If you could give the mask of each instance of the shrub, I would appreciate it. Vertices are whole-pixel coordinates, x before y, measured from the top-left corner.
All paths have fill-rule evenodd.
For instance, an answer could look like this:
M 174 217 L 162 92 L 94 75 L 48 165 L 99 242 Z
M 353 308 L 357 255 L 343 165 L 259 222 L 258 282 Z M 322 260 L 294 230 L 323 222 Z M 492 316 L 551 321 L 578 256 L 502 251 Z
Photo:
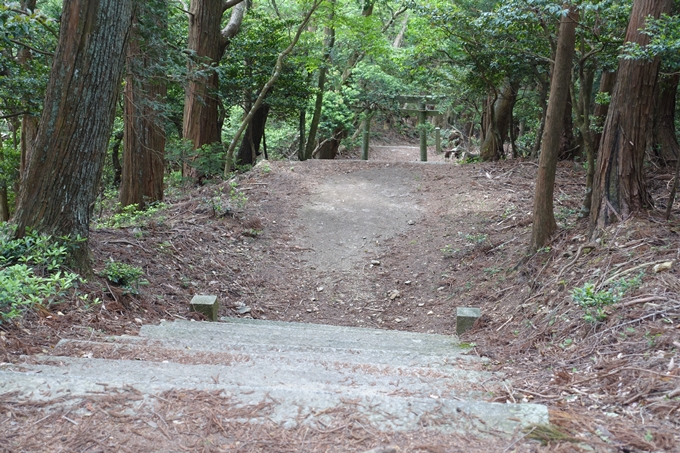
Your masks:
M 48 306 L 79 282 L 80 278 L 77 274 L 61 270 L 71 248 L 76 246 L 82 239 L 72 240 L 65 238 L 55 239 L 49 236 L 29 232 L 21 239 L 13 239 L 14 230 L 6 224 L 0 224 L 0 323 L 4 321 L 22 316 L 26 311 L 37 306 Z
M 140 267 L 130 265 L 114 261 L 109 261 L 100 275 L 108 280 L 112 283 L 121 287 L 129 294 L 139 294 L 139 286 L 148 282 L 141 279 L 144 273 Z
M 642 281 L 642 273 L 636 277 L 631 279 L 621 279 L 613 283 L 609 289 L 596 291 L 594 283 L 585 283 L 583 287 L 579 288 L 574 288 L 571 292 L 572 300 L 584 310 L 584 318 L 587 322 L 594 323 L 602 322 L 607 319 L 606 307 L 614 304 L 620 301 L 623 296 L 630 290 L 639 287 Z

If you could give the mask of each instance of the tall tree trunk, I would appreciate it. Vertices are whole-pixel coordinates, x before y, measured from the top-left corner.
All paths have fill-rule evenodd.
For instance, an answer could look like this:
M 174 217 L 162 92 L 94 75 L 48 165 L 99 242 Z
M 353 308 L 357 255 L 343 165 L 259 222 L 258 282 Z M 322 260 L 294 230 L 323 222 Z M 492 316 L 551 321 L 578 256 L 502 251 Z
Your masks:
M 120 195 L 121 206 L 137 205 L 139 209 L 144 209 L 147 202 L 155 202 L 163 199 L 164 155 L 165 149 L 165 118 L 163 113 L 167 91 L 163 76 L 157 68 L 163 68 L 164 53 L 161 35 L 167 27 L 167 4 L 165 0 L 155 0 L 141 3 L 137 9 L 128 50 L 127 66 L 128 70 L 124 94 L 124 154 Z
M 306 111 L 304 108 L 300 110 L 298 123 L 299 133 L 298 160 L 302 161 L 306 160 L 305 151 L 306 139 L 305 141 L 306 125 Z
M 21 138 L 20 161 L 20 170 L 19 175 L 20 179 L 23 177 L 30 154 L 32 144 L 37 132 L 38 126 L 38 117 L 32 113 L 28 113 L 21 116 Z M 31 52 L 28 48 L 24 47 L 18 52 L 18 63 L 23 66 L 27 66 L 32 58 Z M 36 8 L 36 0 L 22 0 L 20 6 L 21 11 L 34 11 Z M 25 110 L 30 111 L 29 102 L 25 99 Z
M 661 79 L 657 85 L 656 105 L 654 119 L 654 142 L 655 148 L 658 152 L 658 158 L 665 165 L 670 165 L 675 163 L 678 158 L 678 142 L 675 127 L 676 98 L 680 79 L 680 75 L 676 74 L 675 75 Z
M 401 47 L 404 39 L 405 34 L 407 30 L 410 17 L 408 11 L 404 17 L 401 27 L 394 40 L 391 46 L 396 49 Z
M 541 79 L 538 84 L 539 104 L 541 107 L 541 112 L 539 120 L 539 127 L 536 133 L 535 139 L 531 154 L 532 159 L 538 157 L 541 147 L 541 142 L 545 126 L 548 104 L 548 99 L 549 81 Z
M 324 60 L 322 65 L 319 69 L 318 84 L 318 91 L 316 97 L 314 110 L 307 139 L 305 150 L 305 159 L 310 159 L 316 146 L 316 136 L 321 117 L 326 78 L 331 55 L 335 41 L 335 30 L 333 26 L 325 27 L 325 45 Z M 329 20 L 333 21 L 333 11 Z
M 517 85 L 509 80 L 506 80 L 497 101 L 489 105 L 488 115 L 489 115 L 486 126 L 485 137 L 480 150 L 480 157 L 485 161 L 494 161 L 503 158 L 505 154 L 503 146 L 508 136 L 508 129 L 511 121 L 513 107 L 517 96 Z
M 120 187 L 122 180 L 122 165 L 120 159 L 120 147 L 122 143 L 124 136 L 124 131 L 121 130 L 114 135 L 113 139 L 114 141 L 112 147 L 112 164 L 114 172 L 114 178 L 113 183 L 116 188 Z
M 602 134 L 602 130 L 608 113 L 610 102 L 602 104 L 596 103 L 593 112 L 593 120 L 599 127 L 599 132 L 594 133 L 593 139 L 594 145 L 594 155 L 597 161 L 597 158 L 599 151 Z M 598 93 L 605 93 L 610 95 L 613 91 L 617 78 L 617 71 L 604 71 L 601 76 Z
M 224 54 L 229 41 L 238 33 L 245 11 L 245 2 L 233 0 L 228 2 L 217 0 L 191 0 L 190 6 L 188 48 L 193 54 L 194 61 L 190 65 L 189 71 L 198 71 L 198 75 L 191 78 L 185 90 L 185 99 L 183 121 L 183 137 L 191 142 L 194 150 L 204 145 L 221 142 L 221 131 L 219 127 L 219 106 L 218 87 L 219 79 L 217 73 L 207 68 L 216 67 Z M 230 22 L 222 31 L 221 23 L 224 12 L 233 5 Z M 197 171 L 189 166 L 184 170 L 189 176 L 200 177 Z
M 654 102 L 653 97 L 659 65 L 658 58 L 651 61 L 643 60 L 619 59 L 618 78 L 605 124 L 601 142 L 593 193 L 593 204 L 590 217 L 590 227 L 593 234 L 607 225 L 626 218 L 636 211 L 650 204 L 645 186 L 643 167 L 649 121 Z M 648 43 L 649 37 L 640 31 L 645 28 L 645 21 L 648 16 L 658 18 L 661 14 L 670 12 L 673 4 L 673 0 L 635 0 L 633 6 L 625 42 L 634 42 L 644 46 Z
M 553 210 L 553 200 L 555 176 L 560 142 L 564 120 L 564 110 L 568 100 L 572 63 L 575 47 L 575 31 L 579 15 L 575 7 L 572 7 L 566 17 L 562 18 L 560 23 L 554 69 L 551 83 L 550 96 L 546 118 L 546 125 L 542 140 L 542 144 L 535 190 L 532 233 L 530 245 L 530 250 L 535 251 L 544 246 L 547 241 L 557 228 Z
M 5 222 L 9 220 L 10 216 L 10 212 L 8 199 L 7 184 L 7 180 L 0 180 L 0 221 Z M 0 134 L 0 164 L 4 161 L 5 157 L 2 151 L 3 147 L 3 143 L 2 134 Z
M 558 158 L 560 160 L 574 160 L 579 153 L 579 147 L 574 136 L 574 131 L 573 114 L 574 104 L 572 104 L 571 91 L 571 76 L 569 89 L 570 93 L 567 97 L 567 103 L 563 112 L 563 120 L 562 133 L 560 139 Z
M 239 165 L 252 165 L 256 163 L 256 157 L 259 151 L 264 134 L 267 119 L 270 108 L 269 104 L 262 104 L 255 112 L 247 127 L 239 149 L 237 152 L 236 163 Z
M 312 16 L 319 6 L 325 0 L 313 0 L 309 10 L 306 13 L 301 23 L 298 27 L 288 47 L 279 54 L 272 74 L 263 87 L 253 105 L 244 118 L 236 132 L 227 150 L 224 173 L 225 178 L 231 170 L 233 162 L 233 157 L 235 149 L 244 131 L 259 108 L 262 105 L 267 94 L 272 88 L 278 79 L 282 71 L 284 61 L 293 50 L 307 26 Z
M 17 237 L 22 237 L 28 228 L 57 237 L 66 235 L 88 237 L 91 210 L 96 198 L 98 185 L 113 121 L 124 64 L 125 53 L 132 17 L 134 0 L 65 0 L 62 11 L 59 41 L 55 54 L 37 137 L 18 196 L 18 205 L 15 217 Z M 71 254 L 73 265 L 85 271 L 90 269 L 87 245 L 81 244 Z
M 571 90 L 572 96 L 572 105 L 576 105 L 576 125 L 581 136 L 583 149 L 585 153 L 588 166 L 585 193 L 583 202 L 579 217 L 582 218 L 588 217 L 591 205 L 592 197 L 592 191 L 594 172 L 593 168 L 595 159 L 594 148 L 594 135 L 591 129 L 591 121 L 590 108 L 592 101 L 592 96 L 594 77 L 594 69 L 585 67 L 585 61 L 581 60 L 579 64 L 579 96 L 577 100 L 573 89 Z

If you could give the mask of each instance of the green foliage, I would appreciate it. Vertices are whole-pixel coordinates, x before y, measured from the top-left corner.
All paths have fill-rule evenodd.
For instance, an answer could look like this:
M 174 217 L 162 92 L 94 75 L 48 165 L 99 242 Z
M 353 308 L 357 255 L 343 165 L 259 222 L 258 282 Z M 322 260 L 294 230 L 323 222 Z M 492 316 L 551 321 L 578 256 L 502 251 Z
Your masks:
M 139 210 L 137 205 L 131 205 L 121 208 L 119 203 L 115 212 L 108 217 L 101 217 L 95 220 L 95 226 L 98 228 L 108 227 L 115 228 L 121 228 L 135 226 L 142 226 L 154 219 L 159 220 L 158 214 L 167 209 L 167 204 L 160 202 L 156 202 L 147 205 L 145 209 Z
M 240 105 L 244 111 L 252 104 L 271 75 L 279 54 L 289 43 L 290 38 L 289 29 L 298 25 L 296 20 L 285 20 L 278 17 L 269 16 L 257 9 L 249 9 L 239 32 L 232 40 L 228 51 L 217 71 L 220 78 L 220 94 L 226 105 Z M 271 107 L 273 116 L 293 115 L 303 108 L 310 94 L 310 87 L 302 72 L 298 70 L 300 62 L 293 58 L 285 62 L 277 83 L 267 95 L 265 102 Z
M 649 36 L 650 41 L 647 45 L 643 47 L 635 43 L 627 43 L 624 47 L 622 57 L 632 59 L 645 59 L 650 60 L 656 57 L 661 58 L 664 71 L 677 71 L 680 67 L 680 16 L 676 16 L 663 15 L 660 19 L 647 18 L 645 22 L 645 28 L 643 32 Z
M 22 316 L 26 311 L 37 306 L 47 306 L 63 295 L 79 281 L 80 277 L 76 274 L 62 270 L 66 258 L 72 247 L 76 247 L 81 240 L 70 240 L 66 238 L 55 239 L 51 237 L 30 232 L 21 239 L 13 239 L 14 230 L 6 224 L 0 224 L 0 323 Z
M 618 303 L 627 292 L 640 286 L 642 282 L 642 273 L 636 277 L 631 279 L 621 279 L 615 282 L 607 290 L 597 290 L 594 284 L 589 282 L 584 284 L 582 288 L 574 288 L 571 292 L 572 300 L 584 310 L 584 320 L 590 323 L 595 323 L 602 322 L 607 319 L 606 307 Z
M 134 266 L 114 261 L 109 261 L 100 275 L 112 283 L 121 287 L 129 294 L 138 294 L 140 285 L 149 283 L 145 280 L 140 279 L 144 274 L 143 270 L 139 267 Z
M 18 112 L 27 112 L 36 116 L 40 114 L 51 63 L 51 55 L 56 47 L 58 26 L 55 17 L 51 17 L 40 10 L 24 13 L 20 12 L 20 6 L 18 2 L 5 2 L 0 5 L 0 70 L 0 111 L 9 113 Z M 29 49 L 28 58 L 19 59 L 19 53 L 24 49 Z
M 9 140 L 2 140 L 0 137 L 0 186 L 7 188 L 8 194 L 8 202 L 11 207 L 14 203 L 15 195 L 14 189 L 15 183 L 18 177 L 18 170 L 20 162 L 20 150 Z M 0 128 L 0 135 L 3 132 Z
M 475 233 L 477 234 L 469 233 L 471 234 L 466 234 L 464 237 L 468 242 L 476 244 L 481 244 L 488 240 L 488 235 L 483 233 Z
M 471 164 L 478 163 L 482 161 L 481 157 L 478 155 L 467 155 L 467 156 L 459 162 L 462 164 Z

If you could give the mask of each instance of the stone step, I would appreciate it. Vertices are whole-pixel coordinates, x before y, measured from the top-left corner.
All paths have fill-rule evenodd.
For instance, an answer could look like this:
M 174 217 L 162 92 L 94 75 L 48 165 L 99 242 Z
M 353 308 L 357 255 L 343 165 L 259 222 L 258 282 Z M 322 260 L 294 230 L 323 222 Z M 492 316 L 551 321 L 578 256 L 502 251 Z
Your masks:
M 169 340 L 180 339 L 237 344 L 277 346 L 283 348 L 290 346 L 314 349 L 342 350 L 396 352 L 400 355 L 411 353 L 457 357 L 462 355 L 466 352 L 459 347 L 457 337 L 449 336 L 375 329 L 255 320 L 248 320 L 221 318 L 226 321 L 217 323 L 185 321 L 163 322 L 159 325 L 144 325 L 138 334 L 142 337 Z
M 250 351 L 237 351 L 226 349 L 216 350 L 214 345 L 194 344 L 189 348 L 183 343 L 145 339 L 130 341 L 126 338 L 114 337 L 109 342 L 102 342 L 64 339 L 60 341 L 49 357 L 58 358 L 62 357 L 108 359 L 201 365 L 220 365 L 228 367 L 230 374 L 246 373 L 258 377 L 276 369 L 278 374 L 292 379 L 299 374 L 326 381 L 341 381 L 351 376 L 358 385 L 376 385 L 376 380 L 395 379 L 403 386 L 414 389 L 427 385 L 433 388 L 425 390 L 430 395 L 437 388 L 446 389 L 459 395 L 475 395 L 483 398 L 492 387 L 482 387 L 476 383 L 493 379 L 493 373 L 448 364 L 445 369 L 442 364 L 409 363 L 403 360 L 390 363 L 377 363 L 371 360 L 366 361 L 364 355 L 357 353 L 340 356 L 336 354 L 311 354 L 307 351 L 301 352 L 284 350 Z
M 115 391 L 139 391 L 146 399 L 160 397 L 163 392 L 173 390 L 219 391 L 243 406 L 271 402 L 271 419 L 290 427 L 304 419 L 308 422 L 320 421 L 336 408 L 351 410 L 366 418 L 380 430 L 409 430 L 427 426 L 454 432 L 501 430 L 509 433 L 528 425 L 549 423 L 547 407 L 541 405 L 492 403 L 486 401 L 497 388 L 500 378 L 484 370 L 481 359 L 467 354 L 454 337 L 372 329 L 235 319 L 217 323 L 178 321 L 142 327 L 139 337 L 111 337 L 101 341 L 63 340 L 54 348 L 53 355 L 24 357 L 24 363 L 0 366 L 0 394 L 15 392 L 28 399 L 49 400 L 59 397 L 53 404 L 71 404 L 88 394 Z
M 428 382 L 421 382 L 415 387 L 416 380 L 353 370 L 328 370 L 325 374 L 308 367 L 301 373 L 254 363 L 223 365 L 190 365 L 129 360 L 87 359 L 68 357 L 39 356 L 21 366 L 4 366 L 0 371 L 0 393 L 19 392 L 34 399 L 43 400 L 59 397 L 75 397 L 117 389 L 133 389 L 145 395 L 158 395 L 166 391 L 176 389 L 220 391 L 244 405 L 253 405 L 265 401 L 275 401 L 270 419 L 283 425 L 294 426 L 301 417 L 310 420 L 315 414 L 348 405 L 382 430 L 408 430 L 432 424 L 446 431 L 466 431 L 475 427 L 500 430 L 509 433 L 521 426 L 547 422 L 547 409 L 543 406 L 521 404 L 517 405 L 481 402 L 457 397 L 446 386 L 447 379 L 437 380 L 438 386 L 428 386 Z

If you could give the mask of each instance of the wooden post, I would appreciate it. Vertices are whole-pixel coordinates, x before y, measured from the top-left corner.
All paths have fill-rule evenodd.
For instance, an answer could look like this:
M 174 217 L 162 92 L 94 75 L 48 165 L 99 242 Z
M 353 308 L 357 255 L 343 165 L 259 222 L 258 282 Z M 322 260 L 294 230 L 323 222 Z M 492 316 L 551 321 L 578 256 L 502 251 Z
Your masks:
M 436 126 L 435 131 L 435 144 L 436 152 L 437 154 L 441 154 L 442 150 L 441 145 L 441 128 Z
M 425 162 L 427 161 L 427 139 L 426 130 L 427 116 L 426 105 L 424 101 L 419 104 L 419 117 L 420 139 L 420 161 Z
M 364 160 L 368 160 L 369 150 L 370 133 L 371 111 L 370 109 L 365 109 L 364 114 L 363 127 L 364 125 L 363 134 L 362 150 L 361 159 Z

